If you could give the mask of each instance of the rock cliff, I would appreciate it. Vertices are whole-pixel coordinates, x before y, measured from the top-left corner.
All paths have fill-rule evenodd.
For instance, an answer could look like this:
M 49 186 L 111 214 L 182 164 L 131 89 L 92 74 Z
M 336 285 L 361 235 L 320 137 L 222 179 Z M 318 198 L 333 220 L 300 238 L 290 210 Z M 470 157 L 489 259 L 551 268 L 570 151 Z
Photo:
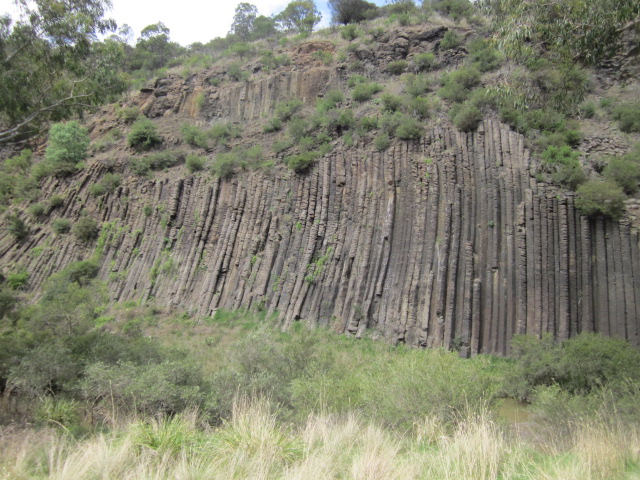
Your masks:
M 65 205 L 53 211 L 48 223 L 33 227 L 30 238 L 19 244 L 5 231 L 0 232 L 0 264 L 22 264 L 30 273 L 30 288 L 37 289 L 48 276 L 72 262 L 90 257 L 97 247 L 101 254 L 101 278 L 107 282 L 114 301 L 138 300 L 187 309 L 197 315 L 210 315 L 217 309 L 254 308 L 277 312 L 285 325 L 301 319 L 360 337 L 369 329 L 388 341 L 416 346 L 457 348 L 464 355 L 508 352 L 513 334 L 549 332 L 562 340 L 581 332 L 599 332 L 628 339 L 633 345 L 639 345 L 640 291 L 640 256 L 638 233 L 627 220 L 586 219 L 575 210 L 573 196 L 536 180 L 538 165 L 525 146 L 524 138 L 493 118 L 485 118 L 476 132 L 463 134 L 442 118 L 427 123 L 421 140 L 395 143 L 387 150 L 379 153 L 366 138 L 322 157 L 308 174 L 298 175 L 277 164 L 269 170 L 242 173 L 224 181 L 205 174 L 190 174 L 180 166 L 148 179 L 128 175 L 126 148 L 92 158 L 84 171 L 69 179 L 48 179 L 43 195 L 61 194 Z M 204 125 L 218 118 L 246 124 L 246 132 L 259 131 L 256 122 L 273 112 L 277 101 L 297 96 L 310 105 L 323 93 L 344 83 L 342 70 L 323 66 L 301 51 L 293 66 L 262 74 L 247 82 L 211 87 L 206 80 L 220 73 L 214 68 L 185 79 L 167 78 L 133 99 L 148 117 L 161 119 L 167 143 L 178 142 L 171 129 L 187 119 Z M 85 244 L 68 235 L 52 235 L 49 223 L 59 217 L 78 219 L 83 210 L 104 224 L 98 246 Z M 102 197 L 91 196 L 88 188 L 109 170 L 126 173 L 118 190 Z M 94 138 L 114 125 L 99 115 L 91 123 Z M 197 106 L 196 96 L 204 94 L 205 102 Z M 416 39 L 409 36 L 406 45 L 414 45 Z M 396 38 L 388 45 L 405 45 Z

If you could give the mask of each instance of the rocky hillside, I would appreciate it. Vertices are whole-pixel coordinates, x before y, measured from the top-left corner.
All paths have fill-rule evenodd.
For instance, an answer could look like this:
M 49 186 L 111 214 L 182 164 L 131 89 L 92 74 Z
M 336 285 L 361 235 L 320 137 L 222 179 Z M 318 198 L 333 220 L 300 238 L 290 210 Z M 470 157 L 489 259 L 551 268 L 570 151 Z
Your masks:
M 448 27 L 431 24 L 380 31 L 374 41 L 347 49 L 343 60 L 326 61 L 326 56 L 336 55 L 340 43 L 317 38 L 281 50 L 291 61 L 267 70 L 259 60 L 246 61 L 247 78 L 228 79 L 229 64 L 218 64 L 192 75 L 169 74 L 117 106 L 106 107 L 87 123 L 94 145 L 101 143 L 83 170 L 70 177 L 48 177 L 42 186 L 41 203 L 55 195 L 63 198 L 43 220 L 30 224 L 30 236 L 19 241 L 4 227 L 0 232 L 0 263 L 5 274 L 22 269 L 29 273 L 28 290 L 37 291 L 49 276 L 72 262 L 92 257 L 100 261 L 100 273 L 114 301 L 132 300 L 185 309 L 205 317 L 219 309 L 252 308 L 277 312 L 285 325 L 299 320 L 324 325 L 358 337 L 370 331 L 389 342 L 460 349 L 461 354 L 508 353 L 513 334 L 549 332 L 561 339 L 592 331 L 625 338 L 637 346 L 640 312 L 640 254 L 638 233 L 633 224 L 633 207 L 619 220 L 582 216 L 574 206 L 575 193 L 543 181 L 539 156 L 531 153 L 527 139 L 489 111 L 476 128 L 466 132 L 455 127 L 442 107 L 422 122 L 419 139 L 392 139 L 386 150 L 375 143 L 380 130 L 348 137 L 334 136 L 309 170 L 297 172 L 282 164 L 287 153 L 296 152 L 296 143 L 277 153 L 270 148 L 283 137 L 282 132 L 264 133 L 264 124 L 284 101 L 299 98 L 308 113 L 330 91 L 348 92 L 354 63 L 368 79 L 382 83 L 388 91 L 399 93 L 403 84 L 388 68 L 391 63 L 405 60 L 409 70 L 416 55 L 432 52 L 441 71 L 454 69 L 468 57 L 465 46 L 446 50 L 440 46 Z M 118 111 L 135 107 L 156 123 L 165 151 L 196 152 L 210 159 L 243 146 L 260 145 L 266 153 L 260 168 L 238 168 L 227 176 L 189 170 L 182 164 L 144 176 L 131 171 L 132 157 L 139 155 L 123 139 L 104 144 L 111 131 L 128 132 L 132 127 Z M 180 133 L 183 124 L 205 129 L 215 124 L 242 127 L 243 134 L 224 145 L 199 147 L 186 144 Z M 86 215 L 99 221 L 100 235 L 90 242 L 68 234 L 52 232 L 54 222 L 62 217 L 74 223 Z M 581 149 L 597 150 L 609 142 L 624 150 L 629 146 L 607 131 L 589 134 Z M 344 104 L 355 109 L 355 119 L 379 115 L 378 101 L 362 103 L 347 99 Z M 108 174 L 122 175 L 118 186 L 98 195 L 92 188 Z M 483 83 L 502 78 L 512 67 L 507 65 L 483 78 Z M 462 38 L 472 33 L 458 28 Z

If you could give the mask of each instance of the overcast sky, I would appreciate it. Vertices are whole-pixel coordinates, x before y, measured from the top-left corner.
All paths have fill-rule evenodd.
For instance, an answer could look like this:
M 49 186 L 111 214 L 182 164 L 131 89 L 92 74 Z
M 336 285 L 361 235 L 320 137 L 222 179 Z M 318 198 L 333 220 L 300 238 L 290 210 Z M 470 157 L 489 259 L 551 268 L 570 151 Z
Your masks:
M 112 0 L 113 8 L 108 16 L 115 19 L 119 26 L 126 23 L 132 27 L 137 38 L 140 32 L 145 26 L 159 22 L 163 22 L 171 31 L 171 39 L 185 46 L 195 42 L 205 43 L 216 37 L 225 36 L 228 32 L 233 19 L 234 12 L 239 0 L 137 0 Z M 288 4 L 290 0 L 248 0 L 258 8 L 259 14 L 268 16 L 279 13 Z M 316 4 L 323 14 L 323 25 L 328 25 L 330 17 L 326 0 L 316 0 Z M 11 13 L 15 15 L 13 0 L 0 0 L 0 13 Z M 373 0 L 377 5 L 385 4 L 385 0 Z

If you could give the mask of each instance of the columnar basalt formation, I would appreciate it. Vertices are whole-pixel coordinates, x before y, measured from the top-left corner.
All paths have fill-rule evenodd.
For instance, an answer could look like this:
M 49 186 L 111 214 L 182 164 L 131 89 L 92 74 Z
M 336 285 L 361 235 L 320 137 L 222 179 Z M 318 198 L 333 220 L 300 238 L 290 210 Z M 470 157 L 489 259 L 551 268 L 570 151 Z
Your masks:
M 74 181 L 51 179 L 45 189 L 65 194 L 66 205 L 52 215 L 78 219 L 83 208 L 104 223 L 101 240 L 102 278 L 108 282 L 114 301 L 138 299 L 185 308 L 198 315 L 210 315 L 218 308 L 259 308 L 277 312 L 285 324 L 300 320 L 330 326 L 339 331 L 360 337 L 369 328 L 390 341 L 413 345 L 456 347 L 465 355 L 483 352 L 508 353 L 512 334 L 549 332 L 562 339 L 586 330 L 622 337 L 637 345 L 640 296 L 638 234 L 628 223 L 581 217 L 573 207 L 573 198 L 535 180 L 536 166 L 524 146 L 523 138 L 494 120 L 485 120 L 477 132 L 466 134 L 444 127 L 430 127 L 421 141 L 399 143 L 382 154 L 364 143 L 326 156 L 306 175 L 296 175 L 277 167 L 269 172 L 253 172 L 220 182 L 206 175 L 161 176 L 151 180 L 128 177 L 118 190 L 99 200 L 89 194 L 88 186 L 99 179 L 106 167 L 97 161 Z M 31 274 L 30 286 L 37 289 L 49 275 L 71 262 L 89 257 L 94 248 L 41 228 L 19 245 L 7 234 L 0 238 L 2 264 L 22 263 Z M 144 206 L 153 206 L 152 215 L 145 215 Z M 37 247 L 43 247 L 38 255 L 29 255 Z

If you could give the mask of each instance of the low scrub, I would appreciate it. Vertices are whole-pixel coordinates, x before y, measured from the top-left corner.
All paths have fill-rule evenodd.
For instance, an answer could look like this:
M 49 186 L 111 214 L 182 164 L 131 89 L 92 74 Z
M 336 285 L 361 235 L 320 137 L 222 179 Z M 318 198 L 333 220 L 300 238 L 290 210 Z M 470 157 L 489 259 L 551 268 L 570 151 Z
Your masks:
M 158 134 L 156 125 L 149 119 L 145 117 L 135 121 L 127 138 L 129 146 L 139 151 L 150 150 L 161 144 L 163 142 L 163 138 Z
M 618 121 L 618 125 L 621 131 L 628 133 L 635 132 L 640 132 L 640 103 L 624 103 L 616 107 L 613 111 L 612 118 Z
M 360 102 L 364 102 L 369 100 L 376 94 L 382 91 L 383 87 L 379 84 L 374 82 L 370 83 L 360 83 L 355 86 L 352 91 L 352 97 L 354 101 Z
M 91 218 L 87 216 L 84 216 L 75 223 L 72 228 L 72 233 L 80 240 L 84 242 L 90 242 L 97 239 L 100 231 L 100 228 L 96 221 Z
M 622 188 L 610 181 L 605 181 L 591 180 L 580 186 L 577 190 L 578 195 L 575 201 L 575 204 L 581 214 L 588 216 L 604 216 L 616 220 L 620 218 L 625 211 L 625 203 L 626 197 Z
M 442 86 L 437 94 L 443 99 L 455 102 L 463 102 L 468 98 L 472 89 L 479 85 L 480 81 L 480 73 L 475 67 L 466 67 L 443 76 L 442 81 Z
M 478 128 L 479 124 L 482 119 L 482 113 L 476 106 L 469 102 L 466 102 L 458 106 L 459 107 L 451 110 L 453 124 L 460 130 L 466 132 L 474 131 Z

